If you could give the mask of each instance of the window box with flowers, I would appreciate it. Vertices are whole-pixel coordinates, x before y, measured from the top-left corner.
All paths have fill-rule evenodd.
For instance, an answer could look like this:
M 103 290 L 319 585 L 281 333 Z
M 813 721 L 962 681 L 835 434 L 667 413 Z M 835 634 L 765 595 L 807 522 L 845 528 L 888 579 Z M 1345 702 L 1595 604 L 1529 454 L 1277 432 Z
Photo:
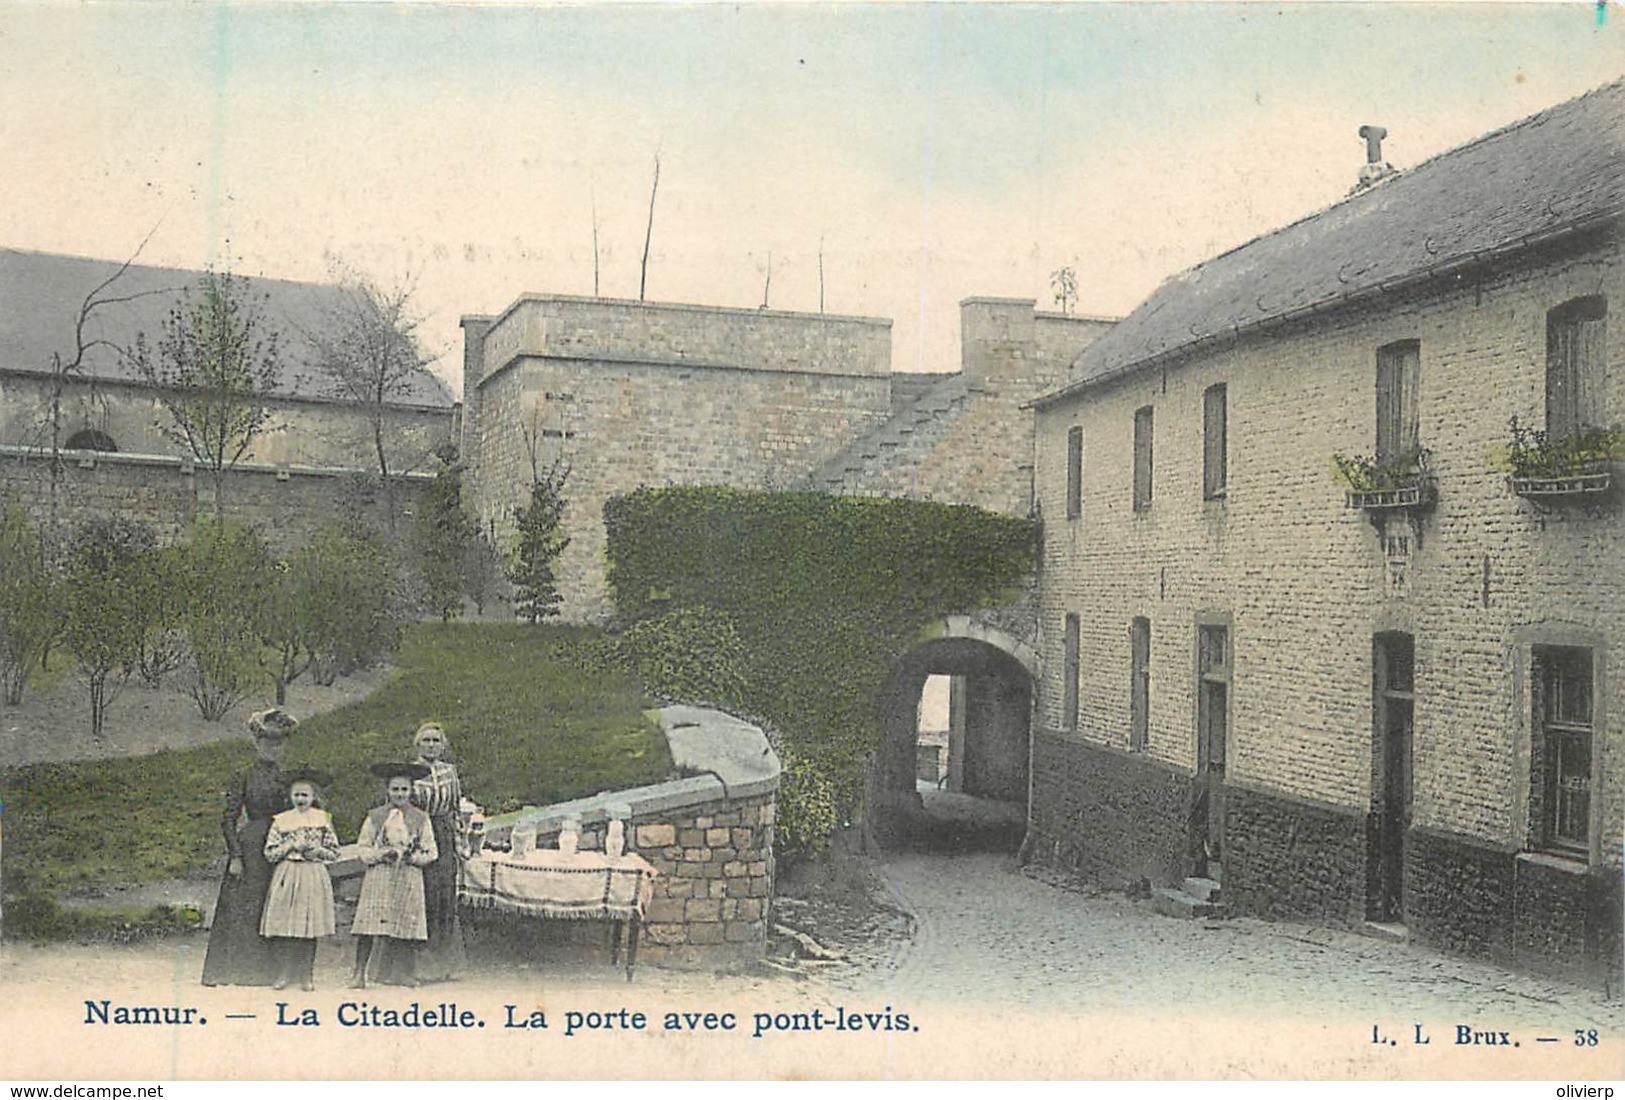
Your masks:
M 1515 415 L 1509 422 L 1512 439 L 1504 464 L 1512 492 L 1518 496 L 1534 499 L 1595 499 L 1613 489 L 1616 461 L 1625 455 L 1625 428 L 1584 428 L 1562 439 L 1552 440 L 1546 431 L 1524 428 Z
M 1416 447 L 1384 462 L 1373 456 L 1333 454 L 1333 460 L 1338 480 L 1345 486 L 1346 507 L 1371 512 L 1419 510 L 1430 506 L 1434 501 L 1436 485 L 1429 469 L 1429 449 Z

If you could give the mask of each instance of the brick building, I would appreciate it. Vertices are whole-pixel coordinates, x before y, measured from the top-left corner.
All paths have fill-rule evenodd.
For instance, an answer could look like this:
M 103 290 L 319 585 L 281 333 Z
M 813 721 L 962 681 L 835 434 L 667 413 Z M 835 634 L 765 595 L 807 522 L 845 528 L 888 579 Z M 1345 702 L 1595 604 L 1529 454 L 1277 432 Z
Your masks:
M 1620 965 L 1621 840 L 1625 835 L 1625 708 L 1616 685 L 1625 684 L 1625 503 L 1609 475 L 1577 463 L 1508 477 L 1509 421 L 1547 430 L 1555 441 L 1625 420 L 1625 283 L 1620 220 L 1625 208 L 1625 85 L 1615 84 L 1507 127 L 1394 176 L 1374 167 L 1347 200 L 1178 275 L 1077 358 L 1064 383 L 1036 402 L 1037 490 L 1045 520 L 1040 610 L 1043 677 L 1036 703 L 1029 844 L 1038 857 L 1085 868 L 1111 883 L 1221 877 L 1224 900 L 1245 912 L 1379 926 L 1438 945 L 1592 981 Z M 1334 478 L 1334 454 L 1373 456 L 1358 492 Z

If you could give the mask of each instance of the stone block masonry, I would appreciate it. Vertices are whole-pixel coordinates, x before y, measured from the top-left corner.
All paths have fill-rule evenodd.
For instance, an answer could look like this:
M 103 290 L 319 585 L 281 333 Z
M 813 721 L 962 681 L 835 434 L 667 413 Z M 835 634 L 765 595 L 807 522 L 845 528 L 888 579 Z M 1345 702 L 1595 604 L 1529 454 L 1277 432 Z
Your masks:
M 523 298 L 499 318 L 465 318 L 465 401 L 462 434 L 468 501 L 501 546 L 511 538 L 515 512 L 527 499 L 534 458 L 542 470 L 558 459 L 570 466 L 565 523 L 571 542 L 557 566 L 566 619 L 604 622 L 611 613 L 604 571 L 603 502 L 645 485 L 704 484 L 760 489 L 787 488 L 849 441 L 890 415 L 890 322 L 872 319 L 549 296 Z
M 151 526 L 162 544 L 183 540 L 195 518 L 214 515 L 215 484 L 211 473 L 172 457 L 116 453 L 66 452 L 59 500 L 60 522 L 67 533 L 90 519 L 116 514 Z M 289 554 L 303 546 L 325 521 L 358 520 L 376 533 L 389 529 L 384 500 L 365 471 L 242 463 L 224 476 L 225 518 L 256 530 L 274 553 Z M 30 448 L 0 447 L 0 496 L 17 498 L 41 527 L 49 520 L 49 454 Z M 434 478 L 428 474 L 402 474 L 396 482 L 397 523 L 405 525 Z

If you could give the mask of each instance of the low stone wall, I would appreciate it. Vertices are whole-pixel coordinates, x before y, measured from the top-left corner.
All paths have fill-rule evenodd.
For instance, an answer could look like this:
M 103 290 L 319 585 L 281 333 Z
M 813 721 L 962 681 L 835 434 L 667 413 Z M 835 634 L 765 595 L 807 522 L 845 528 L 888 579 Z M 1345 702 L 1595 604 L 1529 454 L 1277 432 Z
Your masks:
M 657 871 L 652 898 L 645 915 L 639 961 L 698 966 L 758 957 L 765 951 L 775 872 L 773 845 L 780 762 L 759 729 L 723 713 L 702 708 L 676 706 L 661 709 L 657 715 L 678 769 L 698 774 L 656 785 L 612 792 L 492 818 L 487 824 L 487 847 L 505 847 L 515 825 L 534 823 L 539 847 L 555 846 L 563 821 L 573 818 L 581 824 L 580 850 L 601 850 L 608 820 L 616 816 L 628 821 L 627 847 L 647 859 Z M 596 932 L 584 928 L 582 942 L 596 942 Z

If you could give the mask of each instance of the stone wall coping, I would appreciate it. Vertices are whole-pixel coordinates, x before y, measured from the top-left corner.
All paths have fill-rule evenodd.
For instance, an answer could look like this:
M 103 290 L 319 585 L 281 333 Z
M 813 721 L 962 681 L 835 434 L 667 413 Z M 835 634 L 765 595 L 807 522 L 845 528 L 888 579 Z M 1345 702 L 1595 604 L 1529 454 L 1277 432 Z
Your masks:
M 109 452 L 90 450 L 70 450 L 62 447 L 60 454 L 71 461 L 88 460 L 96 464 L 174 468 L 183 472 L 196 472 L 200 464 L 192 460 L 170 455 L 145 454 L 136 452 Z M 227 470 L 227 474 L 236 473 L 286 475 L 296 477 L 334 477 L 373 473 L 370 469 L 355 467 L 327 467 L 249 462 L 239 462 Z M 49 459 L 49 448 L 0 443 L 0 456 Z M 421 471 L 393 473 L 390 477 L 403 481 L 433 481 L 436 475 Z
M 675 302 L 661 302 L 603 297 L 528 292 L 522 294 L 511 304 L 493 318 L 489 315 L 468 315 L 475 320 L 493 319 L 497 324 L 527 303 L 584 305 L 617 308 L 634 307 L 643 311 L 685 312 L 756 318 L 762 317 L 854 323 L 889 328 L 894 324 L 891 319 L 872 316 L 720 306 Z
M 619 816 L 637 820 L 675 809 L 766 795 L 777 791 L 782 765 L 760 728 L 720 711 L 692 706 L 669 706 L 653 712 L 667 738 L 675 764 L 682 769 L 704 773 L 637 788 L 609 791 L 542 807 L 529 807 L 487 819 L 487 830 L 507 828 L 525 821 L 553 827 L 572 817 L 585 826 Z
M 660 724 L 667 737 L 677 767 L 711 773 L 724 787 L 729 798 L 747 797 L 777 791 L 782 765 L 763 732 L 757 727 L 724 712 L 692 706 L 668 706 L 658 712 Z

